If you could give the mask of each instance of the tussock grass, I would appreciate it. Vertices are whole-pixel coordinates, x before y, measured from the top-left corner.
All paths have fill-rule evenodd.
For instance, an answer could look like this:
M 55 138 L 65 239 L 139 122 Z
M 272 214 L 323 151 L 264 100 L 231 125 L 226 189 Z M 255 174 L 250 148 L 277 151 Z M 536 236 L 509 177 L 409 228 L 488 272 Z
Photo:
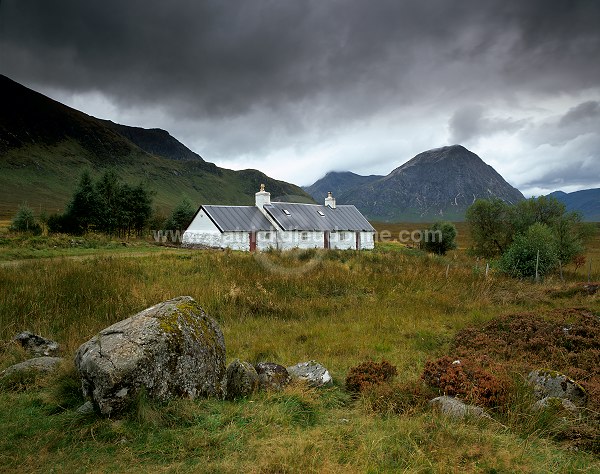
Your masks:
M 573 284 L 550 279 L 539 285 L 507 279 L 492 272 L 486 278 L 476 262 L 460 252 L 437 258 L 389 242 L 370 252 L 312 252 L 309 259 L 271 251 L 269 264 L 288 269 L 312 262 L 307 272 L 273 273 L 250 253 L 176 250 L 128 259 L 118 255 L 98 255 L 87 258 L 38 259 L 0 267 L 0 340 L 6 341 L 25 328 L 59 341 L 69 363 L 79 345 L 103 328 L 153 304 L 180 295 L 191 295 L 220 323 L 225 335 L 228 359 L 271 360 L 287 366 L 313 358 L 328 367 L 334 379 L 334 388 L 318 391 L 296 384 L 281 393 L 265 393 L 243 401 L 181 400 L 159 405 L 141 395 L 127 418 L 118 421 L 75 413 L 77 378 L 68 362 L 56 380 L 37 384 L 25 393 L 7 389 L 0 392 L 0 471 L 41 472 L 54 465 L 67 472 L 306 472 L 567 472 L 600 470 L 599 460 L 586 453 L 566 452 L 547 438 L 543 420 L 530 420 L 525 431 L 514 428 L 524 423 L 525 411 L 507 415 L 502 424 L 491 421 L 457 422 L 432 414 L 420 400 L 415 386 L 426 360 L 446 354 L 454 334 L 468 326 L 481 324 L 501 314 L 581 306 L 600 313 L 598 298 L 577 291 L 557 297 L 555 291 Z M 348 369 L 367 359 L 391 361 L 399 369 L 395 385 L 408 391 L 380 410 L 367 398 L 353 399 L 342 389 Z M 27 357 L 8 343 L 0 353 L 0 370 Z

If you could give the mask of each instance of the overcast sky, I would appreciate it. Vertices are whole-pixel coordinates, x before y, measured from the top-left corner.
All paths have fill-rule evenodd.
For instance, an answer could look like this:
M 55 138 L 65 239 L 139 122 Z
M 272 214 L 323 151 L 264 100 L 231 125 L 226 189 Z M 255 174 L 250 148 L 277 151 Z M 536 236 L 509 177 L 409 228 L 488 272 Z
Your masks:
M 160 1 L 0 0 L 0 72 L 53 98 L 92 115 L 129 125 L 164 129 L 209 161 L 234 169 L 257 168 L 271 176 L 301 185 L 310 184 L 330 170 L 349 170 L 362 174 L 386 174 L 421 151 L 458 142 L 476 153 L 526 195 L 600 187 L 600 1 L 552 0 L 178 0 Z

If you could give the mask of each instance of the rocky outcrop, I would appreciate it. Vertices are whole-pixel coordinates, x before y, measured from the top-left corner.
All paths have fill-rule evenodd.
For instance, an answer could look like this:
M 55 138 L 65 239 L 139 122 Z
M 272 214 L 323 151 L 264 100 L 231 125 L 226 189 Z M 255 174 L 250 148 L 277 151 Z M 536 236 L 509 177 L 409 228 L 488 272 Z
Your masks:
M 227 367 L 226 376 L 226 399 L 233 400 L 250 396 L 258 390 L 259 378 L 255 368 L 250 363 L 236 359 Z
M 291 380 L 290 376 L 286 368 L 278 364 L 270 362 L 261 362 L 255 365 L 255 368 L 258 375 L 259 385 L 259 390 L 266 390 L 279 391 L 289 384 Z
M 299 363 L 286 369 L 292 379 L 295 379 L 305 381 L 310 387 L 317 387 L 328 386 L 333 384 L 332 378 L 325 367 L 313 360 L 310 361 Z
M 564 410 L 572 414 L 577 414 L 579 411 L 577 407 L 570 400 L 562 398 L 552 397 L 545 397 L 535 402 L 531 408 L 535 411 L 539 411 L 544 409 L 551 408 L 559 410 Z
M 429 401 L 429 405 L 433 408 L 444 414 L 453 418 L 458 418 L 460 419 L 468 417 L 489 417 L 482 408 L 467 404 L 456 398 L 448 396 L 440 396 Z
M 576 382 L 565 375 L 555 371 L 547 370 L 535 370 L 529 373 L 528 378 L 529 383 L 533 386 L 535 395 L 538 399 L 542 399 L 546 397 L 551 397 L 565 399 L 570 401 L 576 406 L 580 407 L 585 405 L 587 401 L 587 395 L 584 389 Z
M 37 357 L 50 356 L 56 356 L 58 353 L 60 348 L 58 343 L 54 341 L 32 333 L 28 331 L 25 331 L 15 336 L 13 340 L 19 344 L 28 352 L 32 355 Z
M 17 373 L 34 372 L 41 374 L 47 374 L 56 370 L 59 363 L 64 359 L 57 357 L 42 356 L 30 359 L 20 363 L 10 366 L 0 373 L 0 378 L 8 377 Z
M 143 387 L 151 398 L 165 400 L 177 397 L 195 398 L 200 397 L 223 397 L 225 377 L 225 346 L 222 332 L 217 323 L 189 296 L 183 296 L 158 304 L 101 331 L 77 350 L 75 364 L 81 376 L 84 396 L 91 400 L 101 414 L 111 415 L 120 413 Z

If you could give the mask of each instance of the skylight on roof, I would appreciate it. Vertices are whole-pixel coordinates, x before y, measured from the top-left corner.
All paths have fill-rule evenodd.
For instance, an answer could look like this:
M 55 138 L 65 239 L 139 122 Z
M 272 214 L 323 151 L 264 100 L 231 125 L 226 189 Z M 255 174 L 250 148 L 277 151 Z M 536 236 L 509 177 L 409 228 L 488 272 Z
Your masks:
M 290 216 L 291 214 L 287 209 L 283 209 L 283 211 L 286 216 Z
M 323 217 L 326 215 L 320 210 L 317 210 L 318 214 Z

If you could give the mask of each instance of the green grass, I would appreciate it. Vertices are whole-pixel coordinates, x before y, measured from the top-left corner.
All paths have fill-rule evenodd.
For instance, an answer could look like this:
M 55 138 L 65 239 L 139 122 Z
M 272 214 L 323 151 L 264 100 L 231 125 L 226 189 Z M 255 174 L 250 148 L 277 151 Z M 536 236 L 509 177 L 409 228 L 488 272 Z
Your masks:
M 68 139 L 51 146 L 33 145 L 11 150 L 4 154 L 0 160 L 0 218 L 9 219 L 22 204 L 26 203 L 38 213 L 44 211 L 49 214 L 63 212 L 73 193 L 83 169 L 89 169 L 94 180 L 107 168 L 113 168 L 125 182 L 136 185 L 142 182 L 154 195 L 154 204 L 162 213 L 167 213 L 185 197 L 195 204 L 215 204 L 250 205 L 254 203 L 254 195 L 261 183 L 265 183 L 274 200 L 282 196 L 297 202 L 312 202 L 311 198 L 297 186 L 270 178 L 256 170 L 237 171 L 219 168 L 209 171 L 203 163 L 192 161 L 177 161 L 150 155 L 136 149 L 112 162 L 104 163 L 74 140 Z
M 25 328 L 62 342 L 67 360 L 59 381 L 24 381 L 28 391 L 0 390 L 0 470 L 8 472 L 41 472 L 53 467 L 64 472 L 437 472 L 600 472 L 600 460 L 589 453 L 568 451 L 546 437 L 543 421 L 526 426 L 488 421 L 455 422 L 436 415 L 425 408 L 404 415 L 374 414 L 361 399 L 352 400 L 342 388 L 348 369 L 368 358 L 385 358 L 398 367 L 400 383 L 417 381 L 426 360 L 446 353 L 452 336 L 460 329 L 510 312 L 584 306 L 600 314 L 600 300 L 575 291 L 557 299 L 556 291 L 573 286 L 582 276 L 569 272 L 567 284 L 553 277 L 538 285 L 472 271 L 476 263 L 462 253 L 437 258 L 390 242 L 370 252 L 313 252 L 316 263 L 303 272 L 274 273 L 252 254 L 226 251 L 195 251 L 159 248 L 155 254 L 143 247 L 106 248 L 108 241 L 95 243 L 98 254 L 84 258 L 33 259 L 0 266 L 0 340 L 6 341 Z M 77 347 L 103 328 L 153 304 L 180 295 L 191 295 L 222 325 L 229 361 L 269 359 L 287 365 L 314 358 L 329 368 L 336 384 L 330 389 L 316 392 L 297 385 L 280 394 L 261 394 L 245 401 L 179 400 L 162 406 L 141 398 L 134 409 L 123 421 L 77 415 L 73 408 L 81 401 L 73 390 L 72 359 Z M 264 253 L 270 266 L 301 268 L 308 261 L 289 253 Z M 9 345 L 0 356 L 0 370 L 26 356 Z

